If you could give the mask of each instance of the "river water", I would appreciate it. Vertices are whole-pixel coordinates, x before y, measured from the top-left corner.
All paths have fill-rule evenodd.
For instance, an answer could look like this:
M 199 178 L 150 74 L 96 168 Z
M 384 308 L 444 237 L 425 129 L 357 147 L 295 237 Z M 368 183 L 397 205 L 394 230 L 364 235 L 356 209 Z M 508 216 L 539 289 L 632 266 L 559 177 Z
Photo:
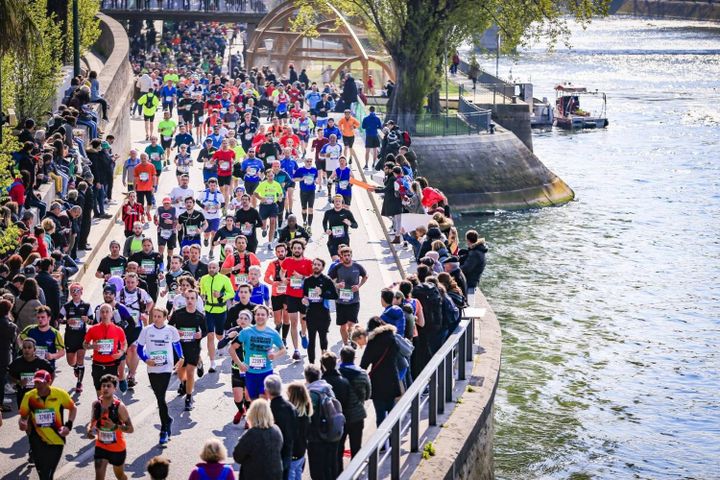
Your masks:
M 597 21 L 571 38 L 572 50 L 559 47 L 554 54 L 539 46 L 522 51 L 516 59 L 502 59 L 499 75 L 534 82 L 536 97 L 554 98 L 553 85 L 564 80 L 607 92 L 609 129 L 573 134 L 554 131 L 534 135 L 535 154 L 575 190 L 578 199 L 562 207 L 462 219 L 459 226 L 479 228 L 491 246 L 487 271 L 481 286 L 501 321 L 503 336 L 503 365 L 497 398 L 495 456 L 498 479 L 626 479 L 720 478 L 720 289 L 720 24 L 615 17 Z M 484 66 L 494 72 L 494 62 L 487 60 Z

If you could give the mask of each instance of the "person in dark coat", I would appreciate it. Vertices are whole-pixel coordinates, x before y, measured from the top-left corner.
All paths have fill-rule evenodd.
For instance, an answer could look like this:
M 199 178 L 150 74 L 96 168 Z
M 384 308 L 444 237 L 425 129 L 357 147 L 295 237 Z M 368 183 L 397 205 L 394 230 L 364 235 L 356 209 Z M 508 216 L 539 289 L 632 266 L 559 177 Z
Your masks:
M 429 227 L 424 240 L 421 245 L 417 256 L 416 261 L 418 261 L 425 256 L 428 252 L 432 250 L 432 245 L 433 241 L 438 240 L 443 240 L 444 242 L 444 237 L 437 223 L 437 222 L 432 221 L 429 223 Z
M 11 320 L 9 315 L 14 305 L 9 300 L 3 299 L 0 302 L 0 409 L 4 412 L 10 410 L 4 406 L 5 386 L 7 382 L 8 368 L 14 356 L 14 348 L 15 342 L 18 332 L 17 326 Z
M 310 239 L 310 236 L 305 228 L 301 226 L 297 223 L 297 218 L 294 214 L 288 215 L 286 226 L 279 230 L 278 234 L 279 238 L 278 242 L 289 244 L 290 241 L 296 238 L 303 238 L 308 243 Z
M 298 75 L 294 67 L 295 66 L 291 64 L 289 67 L 288 79 L 290 84 L 293 84 L 298 81 Z
M 325 380 L 320 378 L 320 370 L 313 364 L 305 366 L 304 375 L 312 405 L 313 413 L 307 439 L 308 443 L 307 450 L 310 475 L 313 480 L 334 480 L 337 476 L 336 451 L 338 447 L 338 442 L 329 442 L 320 437 L 321 414 L 320 403 L 324 397 L 335 397 L 333 389 Z
M 98 139 L 94 139 L 91 144 L 87 149 L 87 155 L 91 163 L 91 169 L 94 179 L 94 192 L 96 196 L 95 213 L 102 218 L 110 218 L 105 212 L 105 202 L 107 195 L 107 190 L 112 178 L 112 160 L 104 149 L 102 149 L 102 142 Z
M 82 201 L 82 203 L 78 203 L 83 207 L 80 225 L 80 232 L 78 238 L 78 249 L 83 250 L 89 250 L 90 248 L 87 242 L 91 228 L 94 205 L 94 195 L 91 188 L 88 183 L 83 181 L 78 183 L 78 202 Z
M 310 80 L 307 74 L 306 69 L 302 69 L 300 74 L 298 78 L 299 81 L 305 85 L 305 88 L 309 88 L 310 84 Z
M 37 265 L 39 271 L 36 276 L 36 280 L 39 286 L 44 292 L 46 300 L 45 304 L 52 310 L 52 320 L 54 321 L 58 319 L 60 315 L 61 299 L 61 290 L 57 281 L 52 277 L 51 273 L 54 267 L 54 260 L 51 258 L 44 258 L 39 261 Z
M 396 356 L 398 351 L 394 336 L 397 330 L 394 326 L 386 324 L 378 317 L 372 317 L 368 322 L 368 334 L 366 338 L 366 348 L 360 363 L 360 368 L 367 369 L 372 365 L 369 375 L 371 382 L 372 392 L 371 396 L 376 414 L 376 426 L 380 425 L 395 404 L 395 399 L 401 395 L 403 391 L 397 368 Z M 356 340 L 359 345 L 363 344 L 362 336 Z
M 444 271 L 450 275 L 456 282 L 461 291 L 463 297 L 467 299 L 467 289 L 468 287 L 466 278 L 460 267 L 459 261 L 458 257 L 453 255 L 447 257 L 441 261 Z
M 348 380 L 341 376 L 337 368 L 337 357 L 334 352 L 328 351 L 322 355 L 321 360 L 322 379 L 326 381 L 331 386 L 335 396 L 341 404 L 343 413 L 349 410 L 351 406 L 350 402 L 351 386 Z M 337 442 L 337 462 L 336 471 L 338 474 L 343 471 L 344 442 Z M 347 437 L 347 416 L 343 437 Z
M 270 400 L 270 405 L 276 425 L 280 430 L 283 436 L 283 442 L 281 453 L 283 468 L 283 478 L 288 478 L 290 468 L 292 459 L 294 435 L 297 428 L 298 421 L 296 409 L 291 403 L 282 396 L 282 379 L 277 375 L 270 375 L 264 379 L 265 392 Z
M 379 190 L 375 190 L 384 194 L 381 210 L 381 215 L 392 218 L 395 229 L 395 238 L 392 243 L 400 243 L 400 238 L 399 217 L 403 211 L 402 202 L 401 198 L 397 195 L 395 190 L 396 178 L 393 172 L 394 164 L 390 162 L 385 162 L 384 167 L 385 178 L 383 188 Z
M 484 238 L 480 238 L 478 232 L 474 230 L 469 230 L 465 236 L 467 244 L 467 249 L 461 249 L 459 252 L 460 267 L 467 281 L 467 295 L 473 294 L 478 285 L 482 274 L 486 265 L 486 254 L 488 250 Z
M 346 438 L 349 436 L 351 456 L 354 457 L 360 449 L 362 445 L 362 434 L 364 426 L 364 420 L 367 416 L 364 403 L 371 398 L 372 389 L 369 377 L 366 371 L 354 364 L 355 358 L 355 349 L 350 346 L 344 346 L 340 352 L 340 361 L 339 372 L 350 384 L 349 398 L 347 408 L 343 407 L 343 412 L 346 419 L 345 430 L 340 443 L 340 453 L 343 453 Z
M 345 104 L 347 108 L 351 108 L 352 104 L 358 102 L 358 89 L 355 80 L 349 72 L 345 77 L 341 99 Z
M 264 399 L 260 398 L 253 401 L 247 413 L 246 420 L 250 426 L 249 430 L 240 438 L 233 452 L 233 458 L 241 467 L 238 480 L 253 480 L 257 479 L 272 480 L 281 480 L 283 476 L 282 459 L 281 453 L 283 442 L 283 436 L 278 426 L 274 424 L 274 419 L 269 402 Z

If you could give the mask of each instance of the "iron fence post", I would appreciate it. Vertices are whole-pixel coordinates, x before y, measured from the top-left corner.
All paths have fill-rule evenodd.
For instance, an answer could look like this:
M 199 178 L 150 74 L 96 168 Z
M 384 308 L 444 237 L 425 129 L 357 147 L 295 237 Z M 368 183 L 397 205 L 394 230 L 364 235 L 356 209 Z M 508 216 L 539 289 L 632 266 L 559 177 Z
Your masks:
M 444 393 L 445 391 L 445 375 L 444 368 L 445 360 L 444 358 L 437 368 L 436 373 L 438 378 L 437 395 L 438 400 L 437 405 L 437 410 L 440 414 L 444 413 L 445 409 Z
M 410 452 L 417 452 L 419 448 L 419 437 L 420 415 L 420 395 L 414 397 L 412 404 L 410 420 L 411 424 L 410 437 Z
M 368 461 L 368 471 L 367 469 L 368 480 L 377 480 L 378 476 L 378 449 L 376 448 L 372 453 Z
M 437 426 L 438 401 L 437 394 L 438 381 L 437 376 L 437 372 L 433 372 L 429 384 L 429 403 L 428 422 L 430 426 Z
M 452 402 L 453 374 L 453 353 L 454 349 L 451 349 L 448 353 L 445 359 L 445 402 Z
M 466 355 L 467 345 L 466 339 L 469 330 L 468 326 L 464 331 L 461 339 L 458 343 L 458 380 L 466 380 L 466 371 L 467 353 Z
M 468 325 L 468 330 L 466 336 L 466 346 L 467 344 L 466 353 L 466 361 L 473 361 L 473 355 L 474 333 L 475 335 L 474 329 L 475 319 L 470 317 Z
M 402 421 L 398 420 L 393 427 L 391 433 L 390 437 L 391 457 L 391 478 L 400 478 L 400 459 L 401 455 L 400 442 L 400 427 Z

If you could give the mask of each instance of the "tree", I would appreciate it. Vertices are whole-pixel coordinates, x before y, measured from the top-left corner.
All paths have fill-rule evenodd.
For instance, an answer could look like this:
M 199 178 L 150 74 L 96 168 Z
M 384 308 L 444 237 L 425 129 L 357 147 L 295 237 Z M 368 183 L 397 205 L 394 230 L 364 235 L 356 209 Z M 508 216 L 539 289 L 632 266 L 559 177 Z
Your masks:
M 406 128 L 412 129 L 416 113 L 420 112 L 426 96 L 438 86 L 438 72 L 443 61 L 443 54 L 448 55 L 473 34 L 485 30 L 493 24 L 499 25 L 505 48 L 514 48 L 526 38 L 547 37 L 553 42 L 566 38 L 569 31 L 568 16 L 585 25 L 593 15 L 606 13 L 609 0 L 334 0 L 333 4 L 340 12 L 376 35 L 394 62 L 396 73 L 396 87 L 390 100 L 388 116 L 394 118 Z M 298 30 L 312 32 L 312 26 L 318 12 L 329 12 L 326 0 L 295 0 L 300 9 L 293 26 Z

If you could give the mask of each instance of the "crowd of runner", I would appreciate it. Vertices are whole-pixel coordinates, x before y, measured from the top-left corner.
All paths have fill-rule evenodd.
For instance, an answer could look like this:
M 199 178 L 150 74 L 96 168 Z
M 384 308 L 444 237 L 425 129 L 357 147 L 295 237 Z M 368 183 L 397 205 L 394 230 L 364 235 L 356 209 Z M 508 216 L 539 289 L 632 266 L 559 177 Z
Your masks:
M 144 363 L 160 416 L 159 444 L 165 446 L 175 433 L 165 397 L 173 374 L 178 377 L 186 411 L 193 411 L 196 379 L 219 369 L 219 354 L 232 358 L 231 392 L 237 410 L 231 422 L 246 428 L 233 453 L 242 478 L 302 478 L 306 455 L 312 479 L 334 479 L 342 469 L 347 438 L 352 457 L 360 450 L 367 401 L 372 399 L 377 426 L 456 326 L 485 266 L 486 243 L 473 229 L 467 232 L 462 246 L 445 196 L 418 173 L 409 135 L 391 122 L 383 123 L 371 107 L 367 116 L 356 120 L 350 109 L 359 98 L 354 79 L 348 73 L 340 87 L 312 82 L 304 70 L 280 75 L 266 67 L 222 73 L 222 59 L 232 31 L 217 25 L 180 24 L 155 43 L 149 30 L 131 53 L 138 76 L 133 114 L 139 114 L 145 125 L 145 146 L 121 158 L 112 151 L 113 136 L 102 136 L 92 102 L 108 109 L 93 78 L 74 78 L 67 99 L 44 130 L 28 119 L 20 135 L 22 147 L 16 156 L 18 174 L 0 220 L 21 228 L 20 247 L 0 263 L 0 374 L 3 412 L 6 381 L 14 385 L 20 429 L 28 433 L 29 457 L 41 479 L 52 479 L 78 412 L 74 403 L 85 387 L 86 367 L 92 380 L 92 418 L 81 420 L 95 443 L 96 478 L 104 478 L 109 464 L 118 479 L 125 478 L 126 438 L 135 428 L 122 398 L 137 387 L 136 372 Z M 413 247 L 418 272 L 380 292 L 381 313 L 368 319 L 360 318 L 360 291 L 369 278 L 366 268 L 352 258 L 351 233 L 359 225 L 350 208 L 356 188 L 350 162 L 362 163 L 352 149 L 361 131 L 365 147 L 364 166 L 368 174 L 383 169 L 384 183 L 371 188 L 383 196 L 382 215 L 391 218 L 393 241 Z M 120 206 L 125 242 L 111 240 L 96 271 L 86 273 L 84 285 L 70 280 L 78 269 L 78 251 L 86 250 L 90 227 L 120 195 L 113 193 L 114 162 L 120 162 L 124 199 Z M 191 479 L 234 478 L 224 446 L 217 440 L 208 441 Z M 293 362 L 306 362 L 303 380 L 283 386 L 274 366 L 288 355 Z M 54 373 L 66 363 L 77 379 L 73 395 L 53 385 Z M 429 225 L 408 232 L 402 227 L 402 213 L 431 213 Z M 40 184 L 54 180 L 58 198 L 47 206 L 34 195 Z M 309 242 L 325 242 L 330 261 L 304 255 Z M 343 341 L 338 355 L 330 351 L 327 338 L 333 319 Z M 83 295 L 92 277 L 102 284 L 102 300 Z M 153 459 L 154 479 L 167 475 L 167 461 Z M 175 174 L 167 190 L 158 179 Z M 83 124 L 89 144 L 75 130 Z M 263 266 L 259 251 L 273 257 Z M 322 229 L 313 230 L 317 210 Z

